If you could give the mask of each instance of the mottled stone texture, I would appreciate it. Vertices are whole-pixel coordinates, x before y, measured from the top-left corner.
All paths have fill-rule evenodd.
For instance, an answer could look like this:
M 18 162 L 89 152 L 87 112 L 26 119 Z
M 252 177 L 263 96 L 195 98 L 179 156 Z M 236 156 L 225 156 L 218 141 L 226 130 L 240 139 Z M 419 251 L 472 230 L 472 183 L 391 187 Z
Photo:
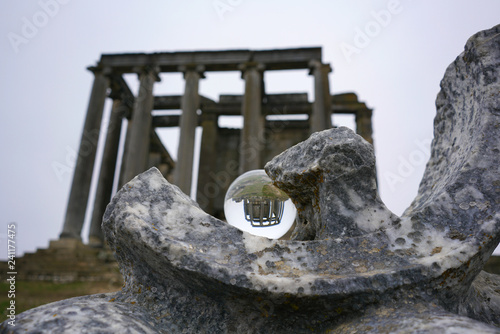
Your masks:
M 335 130 L 313 133 L 309 139 L 283 152 L 266 165 L 266 171 L 278 187 L 287 192 L 297 207 L 301 219 L 291 238 L 298 240 L 309 240 L 340 239 L 350 237 L 356 237 L 398 224 L 400 219 L 390 212 L 380 200 L 376 187 L 375 158 L 372 145 L 353 133 L 350 129 L 342 127 Z
M 103 226 L 108 243 L 115 252 L 125 278 L 125 287 L 117 293 L 76 298 L 39 307 L 18 315 L 16 328 L 2 324 L 3 331 L 49 333 L 55 332 L 104 333 L 304 333 L 315 332 L 338 333 L 500 333 L 500 278 L 480 271 L 500 239 L 500 153 L 500 65 L 500 30 L 499 26 L 477 34 L 468 41 L 465 50 L 446 71 L 438 98 L 432 154 L 416 198 L 400 219 L 388 211 L 378 197 L 375 182 L 375 162 L 371 146 L 350 130 L 343 128 L 323 131 L 276 157 L 265 167 L 278 186 L 288 192 L 299 209 L 300 219 L 292 240 L 273 240 L 252 236 L 206 214 L 175 186 L 168 183 L 155 168 L 136 177 L 119 191 L 106 210 Z

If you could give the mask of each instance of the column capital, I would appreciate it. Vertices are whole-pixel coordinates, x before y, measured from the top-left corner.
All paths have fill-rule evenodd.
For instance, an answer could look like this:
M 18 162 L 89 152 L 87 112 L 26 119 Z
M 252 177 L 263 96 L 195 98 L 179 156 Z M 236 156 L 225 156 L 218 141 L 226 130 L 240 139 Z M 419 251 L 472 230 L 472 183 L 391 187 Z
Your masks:
M 123 93 L 121 89 L 120 88 L 112 87 L 111 86 L 111 91 L 109 92 L 108 97 L 109 97 L 113 100 L 122 100 L 123 98 Z
M 203 112 L 203 110 L 200 116 L 201 116 L 201 121 L 202 123 L 206 121 L 213 121 L 217 122 L 219 117 L 219 115 L 215 113 L 209 112 Z
M 132 68 L 132 72 L 134 72 L 138 74 L 138 75 L 140 79 L 141 74 L 152 74 L 154 77 L 156 82 L 160 82 L 161 80 L 162 79 L 158 76 L 161 71 L 159 66 L 153 64 L 149 64 L 147 65 L 139 66 L 135 66 Z
M 309 61 L 308 65 L 310 72 L 309 70 L 309 75 L 313 75 L 315 70 L 325 70 L 327 74 L 333 71 L 331 66 L 329 65 L 331 64 L 325 64 L 321 62 L 322 61 L 315 59 L 313 59 Z
M 373 113 L 373 110 L 368 108 L 364 109 L 356 110 L 355 115 L 356 118 L 363 117 L 372 117 Z
M 131 109 L 133 105 L 133 97 L 131 97 L 125 92 L 123 88 L 115 86 L 112 86 L 108 96 L 110 98 L 114 101 L 118 100 L 121 101 Z M 130 118 L 130 116 L 127 112 L 126 118 Z
M 121 100 L 123 99 L 123 95 L 124 93 L 122 88 L 116 80 L 111 80 L 110 86 L 110 90 L 107 96 L 114 100 Z
M 264 64 L 259 62 L 249 61 L 250 62 L 243 63 L 238 65 L 238 68 L 241 72 L 242 70 L 242 79 L 243 77 L 245 72 L 252 69 L 256 69 L 258 72 L 263 73 L 265 70 L 265 66 Z
M 185 79 L 186 73 L 187 72 L 195 72 L 199 74 L 200 78 L 205 78 L 204 71 L 205 73 L 205 66 L 201 64 L 190 64 L 186 65 L 182 65 L 178 66 L 178 71 L 183 73 Z
M 86 68 L 95 75 L 98 74 L 102 74 L 106 76 L 108 76 L 112 74 L 112 68 L 108 66 L 102 66 L 99 65 L 95 66 L 90 66 Z

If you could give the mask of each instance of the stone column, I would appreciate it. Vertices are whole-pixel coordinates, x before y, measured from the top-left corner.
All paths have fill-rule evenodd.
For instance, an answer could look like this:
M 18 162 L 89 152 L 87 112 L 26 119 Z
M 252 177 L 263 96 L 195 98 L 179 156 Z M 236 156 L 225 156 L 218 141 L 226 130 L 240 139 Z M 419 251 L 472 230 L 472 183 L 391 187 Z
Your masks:
M 102 247 L 104 239 L 101 226 L 102 218 L 106 208 L 110 201 L 114 182 L 117 157 L 118 153 L 123 117 L 129 112 L 129 108 L 126 103 L 121 98 L 119 94 L 116 95 L 112 94 L 113 102 L 113 106 L 110 114 L 109 121 L 101 166 L 94 203 L 89 235 L 89 245 L 93 247 Z
M 312 133 L 324 130 L 332 127 L 331 116 L 331 98 L 328 75 L 332 71 L 329 64 L 323 64 L 317 60 L 312 60 L 309 64 L 310 70 L 310 74 L 314 76 L 314 99 L 312 111 L 310 117 L 310 132 Z
M 200 150 L 200 154 L 197 191 L 197 202 L 204 211 L 210 214 L 214 215 L 214 197 L 220 195 L 224 185 L 220 185 L 211 176 L 210 172 L 215 173 L 217 147 L 218 115 L 211 113 L 202 113 L 202 130 L 203 128 Z
M 372 130 L 372 120 L 371 122 L 372 114 L 372 110 L 368 109 L 363 109 L 365 110 L 358 110 L 356 113 L 355 119 L 356 123 L 356 133 L 363 137 L 366 140 L 370 143 L 373 144 Z
M 199 81 L 203 76 L 204 66 L 197 66 L 187 67 L 183 66 L 178 69 L 184 72 L 185 84 L 184 94 L 181 101 L 181 105 L 182 113 L 180 119 L 180 135 L 177 159 L 176 167 L 174 173 L 174 182 L 185 194 L 190 195 L 191 191 L 193 160 L 195 137 L 195 132 L 198 121 L 197 111 L 200 106 L 200 100 L 198 91 L 199 85 Z
M 250 170 L 262 168 L 261 163 L 261 153 L 264 140 L 264 118 L 262 114 L 262 85 L 264 65 L 259 63 L 250 62 L 240 66 L 242 73 L 242 77 L 245 81 L 245 88 L 242 106 L 242 113 L 244 120 L 243 127 L 241 133 L 240 149 L 239 168 L 240 174 Z
M 81 239 L 81 232 L 84 222 L 95 159 L 102 118 L 103 111 L 107 90 L 109 86 L 109 79 L 110 69 L 88 68 L 94 73 L 95 77 L 91 93 L 82 135 L 72 182 L 63 229 L 60 238 L 70 238 Z
M 154 167 L 158 168 L 162 161 L 160 152 L 149 152 L 148 161 L 148 169 L 152 167 Z
M 130 132 L 127 134 L 128 138 L 124 163 L 123 182 L 127 182 L 146 169 L 149 155 L 150 132 L 152 127 L 152 113 L 154 99 L 153 94 L 153 86 L 155 81 L 159 81 L 158 74 L 158 70 L 151 67 L 146 67 L 139 70 L 140 87 L 138 96 L 135 101 L 129 128 Z
M 119 189 L 126 183 L 125 178 L 125 163 L 127 155 L 127 150 L 130 145 L 130 136 L 132 124 L 131 121 L 131 114 L 127 119 L 127 123 L 125 135 L 125 141 L 123 147 L 122 157 L 120 169 L 119 173 L 118 188 Z

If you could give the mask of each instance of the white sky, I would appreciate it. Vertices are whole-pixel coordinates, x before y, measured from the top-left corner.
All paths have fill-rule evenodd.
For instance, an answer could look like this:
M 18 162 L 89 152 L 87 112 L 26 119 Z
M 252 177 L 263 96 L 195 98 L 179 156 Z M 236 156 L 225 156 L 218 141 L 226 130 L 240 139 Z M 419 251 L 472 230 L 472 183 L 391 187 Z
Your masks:
M 401 214 L 415 196 L 428 156 L 428 148 L 433 132 L 434 104 L 440 81 L 446 68 L 462 50 L 470 35 L 500 23 L 500 2 L 496 0 L 467 1 L 463 0 L 422 1 L 400 0 L 361 1 L 229 0 L 154 1 L 128 2 L 114 0 L 104 1 L 53 0 L 25 1 L 3 0 L 0 4 L 0 97 L 2 105 L 0 111 L 0 212 L 0 258 L 6 258 L 7 223 L 17 222 L 17 255 L 47 247 L 49 240 L 57 239 L 61 231 L 72 177 L 71 156 L 78 148 L 93 77 L 85 68 L 96 63 L 102 53 L 177 51 L 185 50 L 256 49 L 323 46 L 323 61 L 331 64 L 334 70 L 330 75 L 331 93 L 353 91 L 374 110 L 374 134 L 380 192 L 387 206 L 397 214 Z M 289 92 L 307 92 L 312 100 L 312 78 L 304 71 L 266 73 L 266 89 L 268 93 Z M 202 95 L 216 99 L 220 93 L 243 93 L 243 82 L 238 73 L 211 73 L 199 84 Z M 184 83 L 180 74 L 162 75 L 162 82 L 155 87 L 155 94 L 182 94 Z M 358 46 L 357 52 L 348 57 L 342 51 L 342 45 Z M 177 138 L 165 133 L 164 138 L 172 138 L 167 145 L 174 157 Z M 358 34 L 365 30 L 372 35 L 360 45 Z M 65 173 L 54 171 L 54 163 L 68 167 Z M 226 5 L 227 12 L 218 12 L 215 4 Z M 394 9 L 390 17 L 380 15 L 389 9 Z M 335 123 L 344 123 L 339 117 Z

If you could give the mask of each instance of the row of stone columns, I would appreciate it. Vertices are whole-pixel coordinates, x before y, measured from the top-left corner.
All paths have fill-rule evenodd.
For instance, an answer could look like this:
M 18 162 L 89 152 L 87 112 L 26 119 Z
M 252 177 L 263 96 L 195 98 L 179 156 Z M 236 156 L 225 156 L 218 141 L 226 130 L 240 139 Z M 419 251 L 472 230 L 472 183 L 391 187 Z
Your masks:
M 245 89 L 242 106 L 242 112 L 244 123 L 241 133 L 239 170 L 240 174 L 250 170 L 262 168 L 261 153 L 264 141 L 264 129 L 265 119 L 262 113 L 262 88 L 264 65 L 259 63 L 251 62 L 241 65 L 242 77 L 245 82 Z M 313 75 L 314 87 L 314 99 L 312 111 L 310 117 L 310 131 L 311 133 L 331 128 L 332 124 L 331 119 L 331 98 L 328 75 L 331 71 L 330 65 L 324 64 L 317 60 L 312 60 L 309 64 L 310 70 L 310 74 Z
M 107 92 L 110 86 L 110 69 L 91 69 L 94 74 L 94 80 L 75 169 L 63 229 L 60 238 L 70 238 L 81 239 L 81 233 L 85 217 L 96 154 L 98 138 L 100 132 L 104 105 Z M 153 97 L 153 86 L 158 77 L 158 70 L 150 66 L 138 69 L 140 83 L 139 94 L 135 99 L 131 118 L 127 132 L 126 148 L 123 158 L 123 168 L 120 176 L 121 182 L 126 182 L 145 170 L 148 159 L 150 134 L 152 122 Z M 105 208 L 111 196 L 118 152 L 123 117 L 131 111 L 127 100 L 118 92 L 113 91 L 110 96 L 113 100 L 113 106 L 110 115 L 94 203 L 89 236 L 90 245 L 102 245 L 103 235 L 102 237 L 101 223 Z M 95 139 L 89 142 L 89 134 L 94 135 Z
M 124 157 L 124 163 L 123 182 L 127 182 L 140 173 L 142 173 L 147 167 L 150 139 L 150 133 L 152 126 L 152 113 L 154 100 L 153 91 L 154 84 L 158 77 L 158 69 L 151 67 L 146 67 L 139 70 L 139 78 L 140 84 L 138 96 L 135 100 L 131 121 L 131 125 L 129 135 L 127 142 L 127 151 Z
M 60 237 L 79 239 L 84 222 L 97 148 L 97 141 L 101 127 L 102 117 L 107 91 L 110 87 L 110 68 L 92 68 L 95 77 L 92 89 L 71 188 L 63 230 Z M 134 100 L 130 121 L 128 125 L 119 184 L 124 184 L 147 168 L 152 122 L 152 113 L 154 100 L 153 91 L 154 82 L 159 80 L 159 69 L 151 65 L 135 69 L 139 76 L 140 85 L 138 95 Z M 262 115 L 263 63 L 249 62 L 240 67 L 245 84 L 242 111 L 244 123 L 241 133 L 239 173 L 261 168 L 261 151 L 263 146 L 265 117 Z M 195 132 L 197 125 L 197 112 L 200 107 L 199 81 L 203 76 L 204 67 L 199 65 L 180 67 L 185 79 L 185 90 L 181 101 L 180 136 L 177 162 L 174 175 L 174 181 L 186 194 L 190 194 L 193 164 Z M 100 224 L 105 208 L 111 197 L 123 117 L 131 112 L 129 104 L 119 92 L 112 92 L 113 105 L 110 117 L 90 227 L 90 244 L 101 245 L 103 238 Z M 329 89 L 328 74 L 331 70 L 329 66 L 313 60 L 310 65 L 314 81 L 315 98 L 310 119 L 311 132 L 319 131 L 331 127 L 331 101 Z M 209 142 L 215 145 L 216 120 L 206 118 L 203 127 L 203 141 Z M 208 172 L 202 165 L 199 173 Z
M 113 103 L 108 125 L 107 133 L 102 156 L 101 168 L 98 178 L 97 186 L 91 220 L 89 235 L 89 245 L 94 246 L 98 246 L 102 245 L 103 235 L 101 225 L 102 219 L 107 205 L 111 197 L 113 188 L 113 183 L 115 176 L 116 163 L 118 156 L 120 138 L 123 118 L 130 112 L 130 108 L 124 98 L 119 92 L 112 92 L 111 98 L 113 99 Z
M 89 137 L 97 134 L 97 138 L 100 131 L 103 111 L 106 97 L 106 93 L 110 83 L 108 76 L 110 73 L 110 69 L 101 69 L 89 68 L 93 72 L 95 77 L 92 88 L 83 131 L 78 152 L 66 213 L 63 229 L 60 238 L 74 238 L 79 239 L 84 222 L 92 176 L 95 160 L 97 148 L 97 140 L 93 140 Z

